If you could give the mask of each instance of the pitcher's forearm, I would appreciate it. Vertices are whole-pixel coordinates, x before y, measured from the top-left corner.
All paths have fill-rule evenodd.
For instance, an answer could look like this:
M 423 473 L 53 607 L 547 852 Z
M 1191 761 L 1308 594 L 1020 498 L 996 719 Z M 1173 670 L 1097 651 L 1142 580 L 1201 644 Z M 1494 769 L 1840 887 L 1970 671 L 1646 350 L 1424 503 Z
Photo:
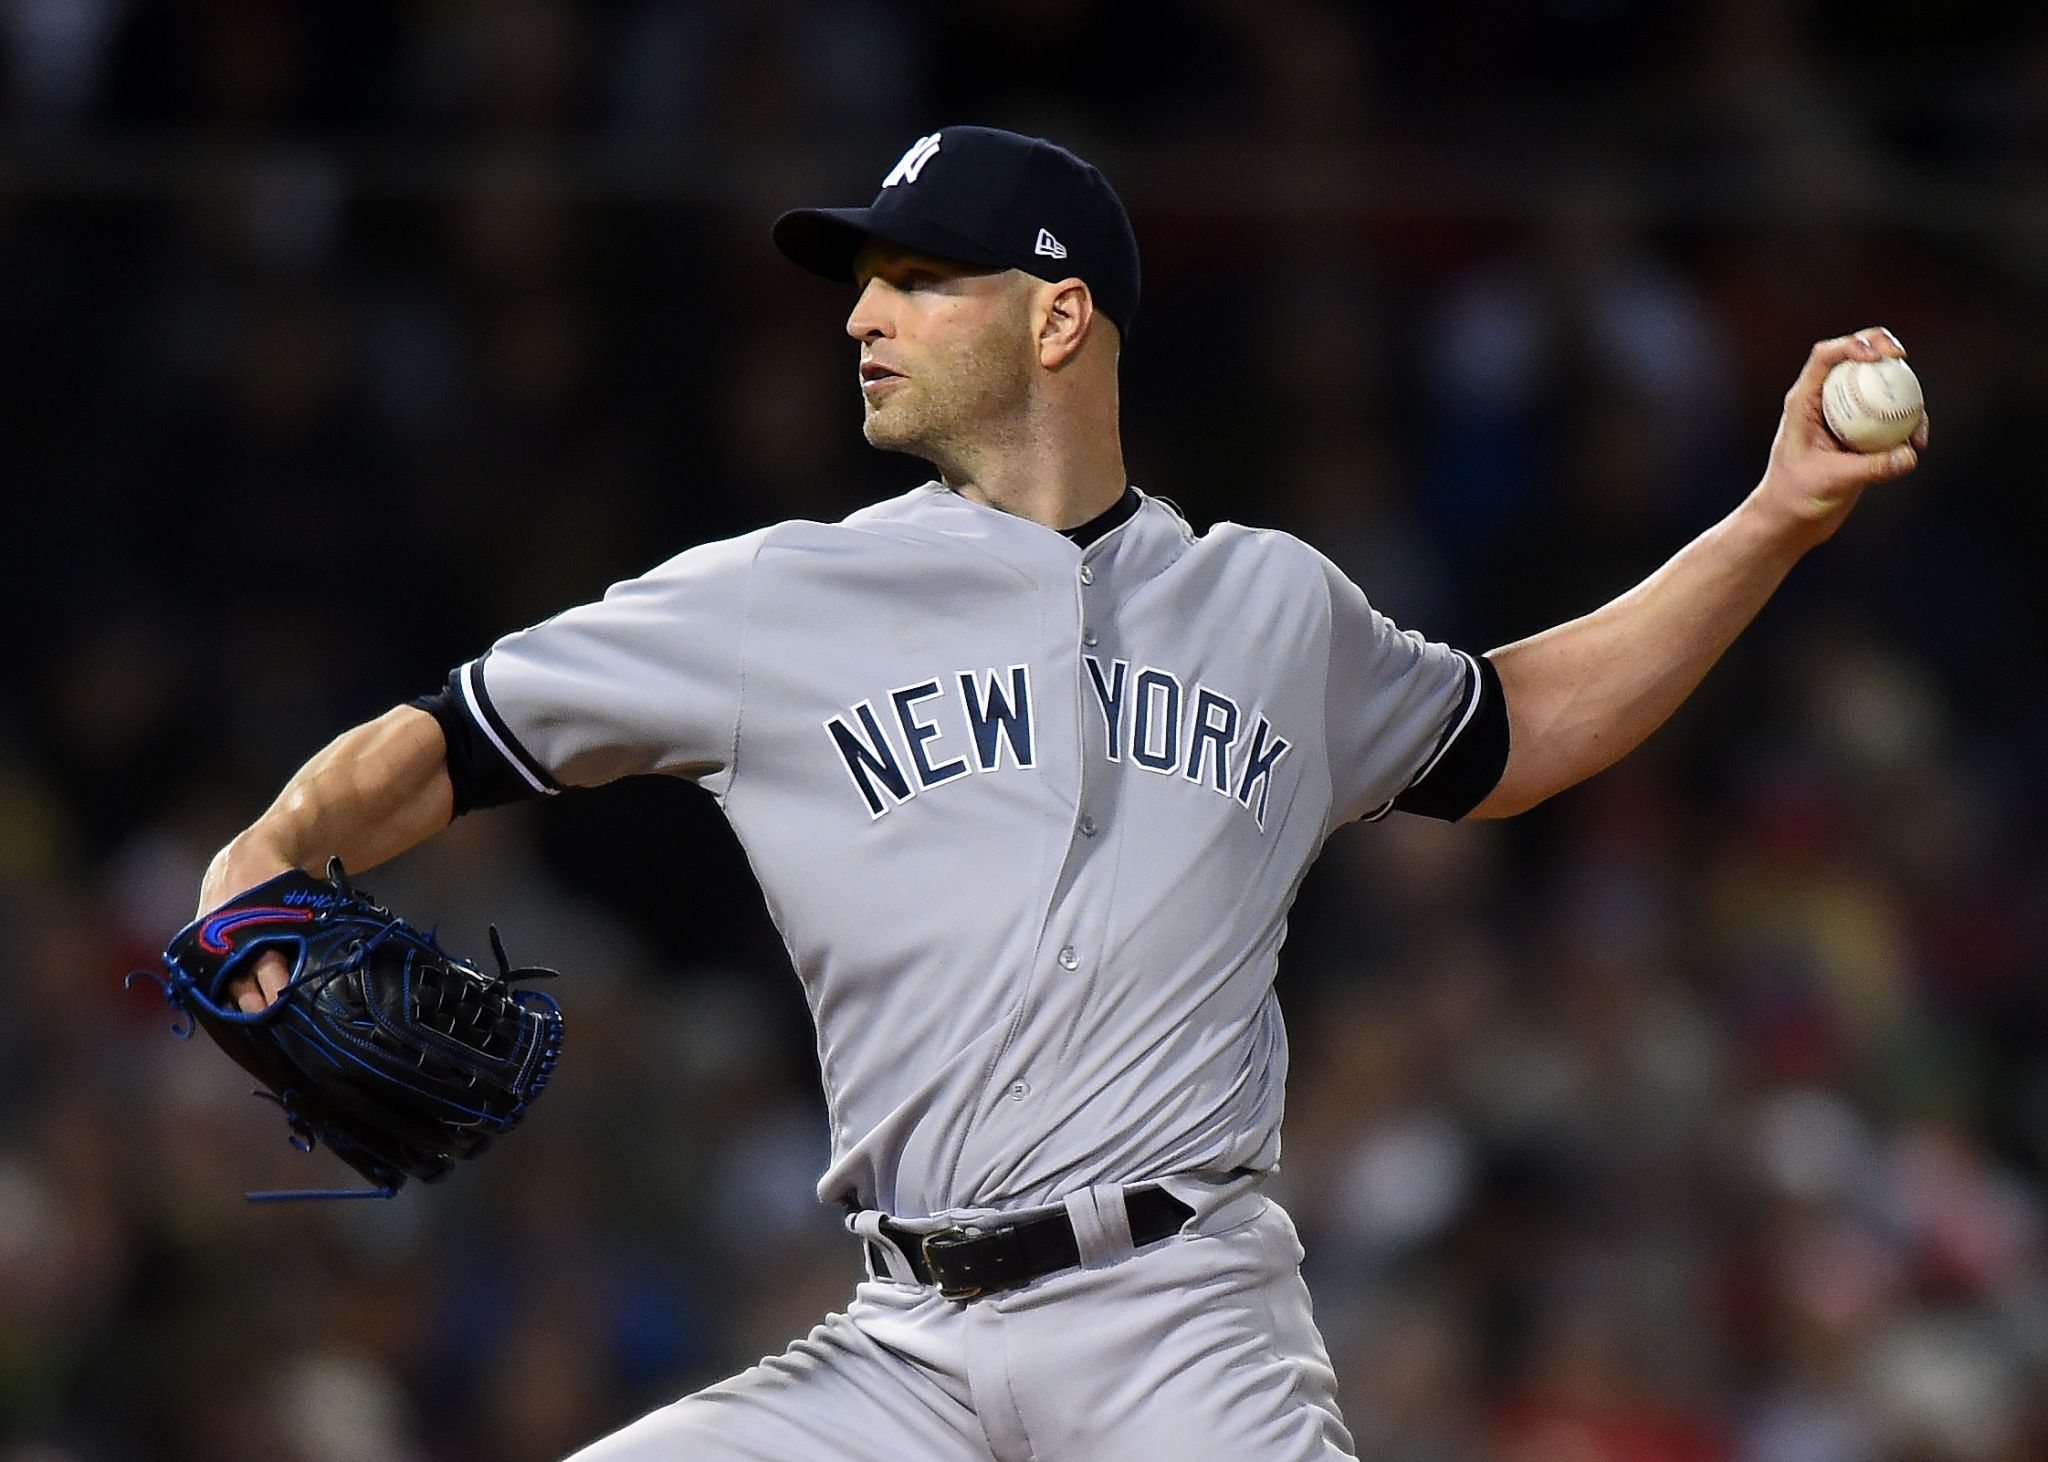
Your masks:
M 1491 653 L 1509 706 L 1513 754 L 1500 786 L 1476 811 L 1479 816 L 1510 816 L 1604 769 L 1641 744 L 1675 712 L 1778 588 L 1804 548 L 1750 501 L 1688 545 L 1646 580 L 1592 613 Z
M 352 872 L 370 868 L 416 846 L 447 825 L 453 814 L 453 795 L 446 768 L 446 745 L 438 723 L 428 713 L 403 705 L 341 735 L 309 760 L 289 781 L 269 809 L 216 855 L 201 887 L 201 910 L 208 909 L 250 886 L 293 866 L 321 873 L 328 858 L 338 855 Z
M 1642 742 L 1676 710 L 1777 588 L 1798 558 L 1837 531 L 1868 488 L 1912 472 L 1929 439 L 1924 411 L 1908 443 L 1888 452 L 1861 454 L 1836 443 L 1825 423 L 1821 397 L 1827 373 L 1843 361 L 1903 358 L 1904 348 L 1890 332 L 1876 328 L 1816 343 L 1786 399 L 1764 476 L 1739 507 L 1632 590 L 1588 615 L 1491 653 L 1509 712 L 1509 760 L 1498 787 L 1469 815 L 1498 818 L 1519 812 L 1609 766 Z

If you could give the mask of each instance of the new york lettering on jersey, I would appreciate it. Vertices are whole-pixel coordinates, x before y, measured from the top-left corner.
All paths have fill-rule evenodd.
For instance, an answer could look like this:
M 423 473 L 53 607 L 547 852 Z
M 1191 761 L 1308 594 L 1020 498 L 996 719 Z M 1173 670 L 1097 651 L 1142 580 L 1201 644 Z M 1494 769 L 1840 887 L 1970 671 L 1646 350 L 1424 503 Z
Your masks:
M 994 772 L 1007 763 L 1020 770 L 1035 767 L 1029 666 L 1016 664 L 1004 672 L 951 672 L 896 689 L 877 699 L 887 708 L 879 719 L 870 699 L 823 723 L 871 817 L 878 817 L 917 794 L 971 772 Z
M 825 729 L 870 817 L 878 818 L 918 794 L 972 773 L 1036 767 L 1029 666 L 1016 665 L 1003 672 L 949 671 L 865 700 L 825 720 Z M 1263 715 L 1247 716 L 1234 696 L 1150 665 L 1133 670 L 1125 659 L 1101 660 L 1091 654 L 1083 659 L 1103 724 L 1105 758 L 1192 783 L 1235 800 L 1264 828 L 1275 766 L 1293 746 Z
M 1101 713 L 1107 758 L 1114 763 L 1124 759 L 1127 740 L 1130 759 L 1137 767 L 1163 775 L 1180 777 L 1240 802 L 1264 830 L 1275 766 L 1294 744 L 1278 734 L 1263 714 L 1246 715 L 1236 697 L 1198 682 L 1187 688 L 1173 672 L 1147 665 L 1133 671 L 1129 660 L 1082 657 L 1097 706 Z

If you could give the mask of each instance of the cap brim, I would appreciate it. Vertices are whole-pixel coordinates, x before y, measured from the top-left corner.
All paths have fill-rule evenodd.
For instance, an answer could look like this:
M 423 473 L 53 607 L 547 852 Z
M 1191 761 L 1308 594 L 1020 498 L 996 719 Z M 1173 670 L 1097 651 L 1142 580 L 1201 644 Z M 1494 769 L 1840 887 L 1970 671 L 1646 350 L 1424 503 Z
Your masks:
M 853 282 L 853 262 L 867 240 L 878 239 L 935 256 L 981 267 L 999 269 L 1013 266 L 991 251 L 926 220 L 900 214 L 877 214 L 873 208 L 801 208 L 781 214 L 772 227 L 772 241 L 786 257 L 809 272 L 840 282 Z

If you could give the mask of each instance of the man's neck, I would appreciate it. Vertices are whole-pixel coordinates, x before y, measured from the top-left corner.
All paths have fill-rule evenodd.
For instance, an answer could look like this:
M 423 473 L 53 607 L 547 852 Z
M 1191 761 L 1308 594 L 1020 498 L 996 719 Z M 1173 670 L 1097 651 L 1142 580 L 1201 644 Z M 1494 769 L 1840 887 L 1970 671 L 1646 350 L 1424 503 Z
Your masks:
M 944 484 L 970 500 L 1060 531 L 1080 526 L 1116 504 L 1128 484 L 1119 442 L 1113 429 L 1097 436 L 1086 433 L 1019 433 L 1014 440 L 992 443 L 973 460 L 937 464 Z
M 1118 501 L 1127 485 L 1121 474 L 1097 484 L 1052 484 L 1040 480 L 1021 484 L 1007 492 L 1000 485 L 993 489 L 979 481 L 954 481 L 942 475 L 942 480 L 962 497 L 1062 532 L 1100 516 Z

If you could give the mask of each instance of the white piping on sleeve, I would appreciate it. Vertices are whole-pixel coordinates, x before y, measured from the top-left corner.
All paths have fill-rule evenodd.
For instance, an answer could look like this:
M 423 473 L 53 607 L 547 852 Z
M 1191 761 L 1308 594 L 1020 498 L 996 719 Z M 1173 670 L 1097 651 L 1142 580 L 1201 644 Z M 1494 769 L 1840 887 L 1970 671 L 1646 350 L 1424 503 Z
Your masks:
M 472 661 L 462 666 L 460 680 L 464 699 L 472 719 L 492 745 L 534 790 L 545 795 L 554 795 L 560 790 L 540 778 L 528 764 L 525 756 L 500 735 L 485 707 L 480 686 L 476 680 L 479 661 Z

